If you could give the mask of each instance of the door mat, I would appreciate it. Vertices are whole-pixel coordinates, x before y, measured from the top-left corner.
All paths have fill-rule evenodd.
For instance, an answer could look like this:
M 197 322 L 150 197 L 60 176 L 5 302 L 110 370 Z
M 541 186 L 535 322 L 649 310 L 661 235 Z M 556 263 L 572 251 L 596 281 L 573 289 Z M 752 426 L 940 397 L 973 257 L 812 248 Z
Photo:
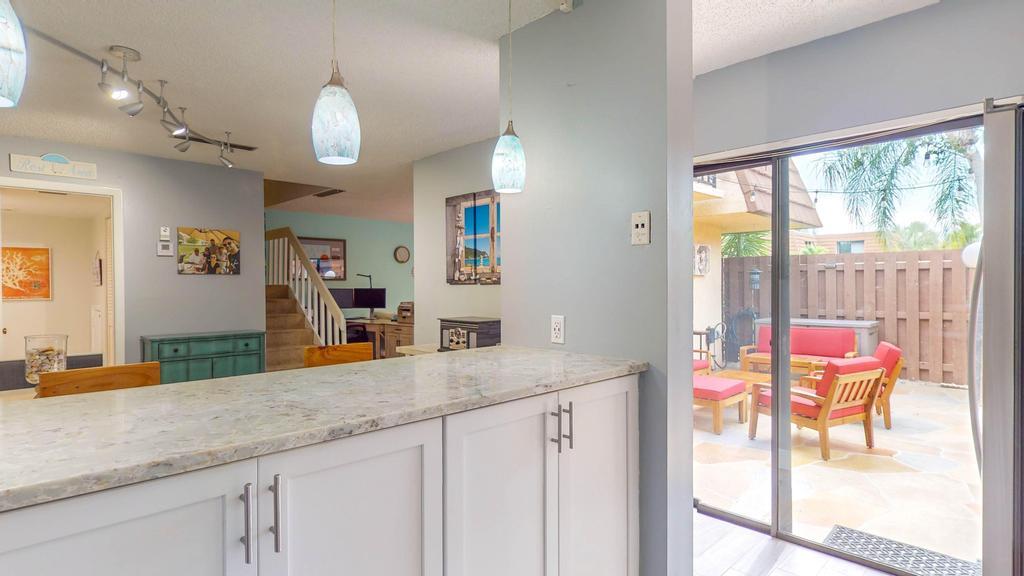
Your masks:
M 847 553 L 923 576 L 982 576 L 982 571 L 980 562 L 969 562 L 936 552 L 910 545 L 839 525 L 834 525 L 822 544 Z

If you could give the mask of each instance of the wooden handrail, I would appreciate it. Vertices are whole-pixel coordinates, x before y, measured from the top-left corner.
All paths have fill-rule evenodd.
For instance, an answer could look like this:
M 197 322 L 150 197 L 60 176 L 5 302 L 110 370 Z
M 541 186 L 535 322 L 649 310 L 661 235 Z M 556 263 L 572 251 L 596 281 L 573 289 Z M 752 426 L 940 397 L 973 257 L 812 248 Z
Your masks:
M 290 228 L 284 227 L 266 231 L 265 240 L 269 243 L 267 254 L 266 281 L 267 285 L 287 285 L 298 302 L 315 333 L 320 345 L 346 344 L 346 326 L 344 314 L 316 269 L 311 263 L 300 242 Z M 283 240 L 286 250 L 272 249 L 273 243 L 277 241 L 279 247 Z

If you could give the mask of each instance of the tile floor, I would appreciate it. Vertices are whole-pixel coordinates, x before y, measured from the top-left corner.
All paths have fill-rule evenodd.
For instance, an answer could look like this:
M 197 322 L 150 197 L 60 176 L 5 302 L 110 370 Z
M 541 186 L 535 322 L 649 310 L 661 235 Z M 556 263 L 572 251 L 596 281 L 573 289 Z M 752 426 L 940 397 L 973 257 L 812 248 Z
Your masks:
M 694 576 L 876 576 L 884 573 L 793 544 L 772 538 L 766 535 L 694 512 Z
M 817 431 L 792 429 L 792 476 L 794 532 L 799 536 L 821 542 L 836 523 L 973 562 L 981 557 L 981 485 L 973 450 L 966 391 L 927 383 L 900 381 L 892 398 L 894 421 L 892 430 L 885 430 L 879 417 L 875 423 L 875 449 L 866 449 L 861 424 L 852 424 L 831 428 L 832 459 L 826 463 L 820 459 Z M 767 523 L 770 512 L 770 417 L 761 416 L 756 440 L 747 439 L 747 425 L 736 422 L 736 410 L 729 408 L 722 436 L 712 435 L 710 410 L 695 407 L 694 456 L 695 495 L 703 503 Z

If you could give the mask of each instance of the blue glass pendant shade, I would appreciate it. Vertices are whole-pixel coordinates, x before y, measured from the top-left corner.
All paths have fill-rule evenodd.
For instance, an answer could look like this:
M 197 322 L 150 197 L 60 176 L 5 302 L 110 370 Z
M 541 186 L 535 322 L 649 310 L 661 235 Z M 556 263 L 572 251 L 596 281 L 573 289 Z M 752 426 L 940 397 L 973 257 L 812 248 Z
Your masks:
M 27 69 L 27 58 L 25 38 L 21 24 L 9 0 L 0 0 L 0 108 L 5 108 L 17 106 L 24 87 Z
M 312 140 L 316 157 L 319 162 L 332 165 L 349 165 L 358 162 L 361 140 L 361 133 L 358 115 L 353 99 L 345 86 L 335 60 L 331 79 L 322 89 L 315 105 L 312 120 Z
M 523 191 L 525 183 L 526 165 L 525 153 L 520 140 L 513 127 L 511 119 L 507 128 L 496 144 L 492 158 L 492 183 L 495 191 L 504 194 L 519 193 Z

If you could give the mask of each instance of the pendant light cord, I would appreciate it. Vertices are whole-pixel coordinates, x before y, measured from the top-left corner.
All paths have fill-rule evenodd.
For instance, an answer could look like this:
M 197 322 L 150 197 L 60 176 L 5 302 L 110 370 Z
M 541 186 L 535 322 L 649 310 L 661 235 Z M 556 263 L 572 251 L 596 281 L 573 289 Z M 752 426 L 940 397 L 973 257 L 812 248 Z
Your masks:
M 512 115 L 512 32 L 512 0 L 508 0 L 508 5 L 508 102 L 509 120 L 511 123 Z
M 337 0 L 332 0 L 332 62 L 337 62 L 336 36 L 336 12 Z

